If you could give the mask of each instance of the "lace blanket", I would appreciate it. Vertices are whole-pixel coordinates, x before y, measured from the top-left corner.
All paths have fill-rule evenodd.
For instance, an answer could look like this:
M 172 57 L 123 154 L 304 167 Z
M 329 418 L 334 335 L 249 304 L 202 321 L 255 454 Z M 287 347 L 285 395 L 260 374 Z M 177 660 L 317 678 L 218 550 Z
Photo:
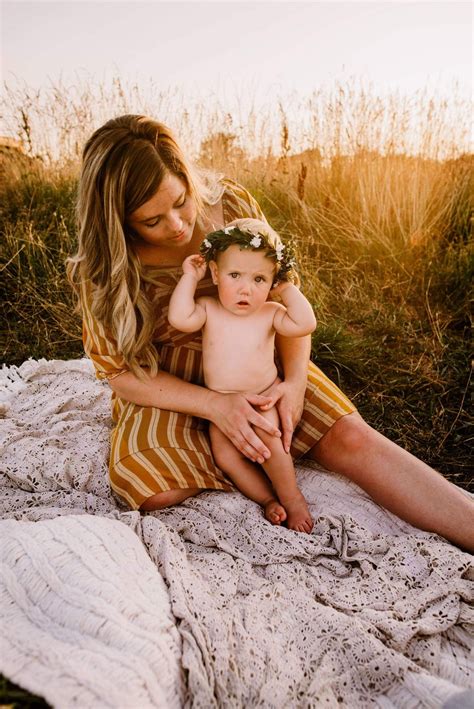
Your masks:
M 420 532 L 377 506 L 357 486 L 308 462 L 298 466 L 298 476 L 317 523 L 311 536 L 267 524 L 258 506 L 238 493 L 206 492 L 174 508 L 150 514 L 127 511 L 110 492 L 107 480 L 110 393 L 106 384 L 96 381 L 89 360 L 30 362 L 2 370 L 0 524 L 0 672 L 59 707 L 166 707 L 239 708 L 376 707 L 391 708 L 470 706 L 473 682 L 474 574 L 471 557 L 435 535 Z

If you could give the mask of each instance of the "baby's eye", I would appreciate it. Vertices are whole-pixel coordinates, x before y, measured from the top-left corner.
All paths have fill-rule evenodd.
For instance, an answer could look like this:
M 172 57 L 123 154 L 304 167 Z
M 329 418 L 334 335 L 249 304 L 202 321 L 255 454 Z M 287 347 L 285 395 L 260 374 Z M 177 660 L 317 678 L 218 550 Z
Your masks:
M 238 278 L 239 275 L 238 272 L 232 272 L 231 274 L 230 272 L 230 277 L 234 279 L 237 278 Z
M 256 278 L 255 276 L 255 281 L 258 283 L 264 283 L 266 280 L 264 276 L 257 276 Z

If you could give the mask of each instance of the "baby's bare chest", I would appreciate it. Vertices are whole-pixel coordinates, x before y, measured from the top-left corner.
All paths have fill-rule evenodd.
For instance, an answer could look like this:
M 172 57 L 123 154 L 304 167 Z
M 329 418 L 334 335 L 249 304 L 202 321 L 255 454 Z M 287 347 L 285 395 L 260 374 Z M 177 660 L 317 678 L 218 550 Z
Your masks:
M 214 312 L 207 320 L 203 333 L 203 347 L 215 352 L 225 352 L 234 359 L 240 356 L 255 356 L 273 352 L 274 340 L 273 317 L 271 313 L 260 313 L 249 316 L 238 317 L 238 316 L 229 317 L 225 314 L 222 315 L 218 312 Z
M 270 384 L 276 376 L 276 370 L 274 362 L 274 331 L 272 325 L 273 317 L 254 318 L 247 316 L 242 318 L 214 317 L 209 318 L 203 330 L 203 356 L 204 378 L 207 386 L 217 391 L 246 391 L 259 392 Z

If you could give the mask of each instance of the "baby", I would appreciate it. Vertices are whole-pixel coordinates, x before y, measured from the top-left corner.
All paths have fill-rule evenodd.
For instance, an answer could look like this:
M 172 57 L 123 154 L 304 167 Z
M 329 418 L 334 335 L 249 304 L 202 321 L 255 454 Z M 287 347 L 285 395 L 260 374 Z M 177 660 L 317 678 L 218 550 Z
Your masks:
M 254 219 L 240 219 L 232 222 L 224 229 L 210 233 L 201 246 L 201 255 L 191 255 L 183 261 L 183 274 L 171 297 L 168 316 L 171 326 L 185 332 L 193 332 L 202 328 L 204 382 L 209 389 L 224 393 L 261 393 L 279 380 L 274 358 L 275 332 L 287 337 L 301 337 L 314 331 L 316 321 L 311 305 L 290 279 L 295 278 L 294 263 L 277 233 L 267 223 Z M 285 522 L 290 529 L 310 533 L 313 521 L 304 497 L 298 487 L 291 455 L 285 451 L 281 440 L 257 428 L 258 435 L 269 449 L 272 456 L 259 466 L 243 456 L 217 427 L 211 423 L 209 433 L 215 462 L 232 480 L 239 490 L 263 507 L 265 516 L 273 525 Z M 208 263 L 219 298 L 203 297 L 194 300 L 197 284 L 205 275 Z M 279 419 L 276 406 L 260 412 L 278 427 Z M 267 300 L 270 292 L 281 299 L 283 304 Z

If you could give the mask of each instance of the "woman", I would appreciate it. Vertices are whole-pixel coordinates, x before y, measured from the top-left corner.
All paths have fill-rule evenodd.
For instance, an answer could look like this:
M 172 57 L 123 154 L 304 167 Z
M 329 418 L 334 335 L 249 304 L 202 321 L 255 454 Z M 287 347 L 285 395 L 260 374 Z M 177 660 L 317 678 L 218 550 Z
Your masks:
M 85 351 L 94 363 L 98 377 L 107 379 L 112 390 L 114 423 L 110 462 L 110 479 L 113 490 L 133 509 L 154 510 L 176 504 L 204 489 L 231 490 L 233 486 L 214 465 L 206 432 L 206 420 L 214 423 L 244 456 L 261 464 L 270 454 L 253 429 L 255 425 L 272 435 L 281 435 L 254 407 L 277 404 L 284 446 L 295 457 L 310 457 L 328 469 L 344 474 L 365 489 L 380 504 L 416 526 L 440 534 L 463 547 L 474 550 L 474 503 L 442 476 L 368 426 L 342 392 L 313 364 L 307 369 L 311 338 L 276 338 L 283 381 L 260 395 L 224 394 L 210 391 L 202 386 L 201 335 L 176 331 L 167 322 L 168 301 L 181 273 L 182 260 L 197 251 L 205 235 L 240 217 L 264 219 L 261 209 L 247 191 L 232 181 L 206 177 L 188 162 L 167 127 L 147 117 L 128 115 L 109 121 L 92 135 L 84 149 L 78 204 L 79 250 L 68 266 L 70 280 L 78 294 L 83 314 Z M 210 277 L 201 280 L 196 296 L 216 294 Z

